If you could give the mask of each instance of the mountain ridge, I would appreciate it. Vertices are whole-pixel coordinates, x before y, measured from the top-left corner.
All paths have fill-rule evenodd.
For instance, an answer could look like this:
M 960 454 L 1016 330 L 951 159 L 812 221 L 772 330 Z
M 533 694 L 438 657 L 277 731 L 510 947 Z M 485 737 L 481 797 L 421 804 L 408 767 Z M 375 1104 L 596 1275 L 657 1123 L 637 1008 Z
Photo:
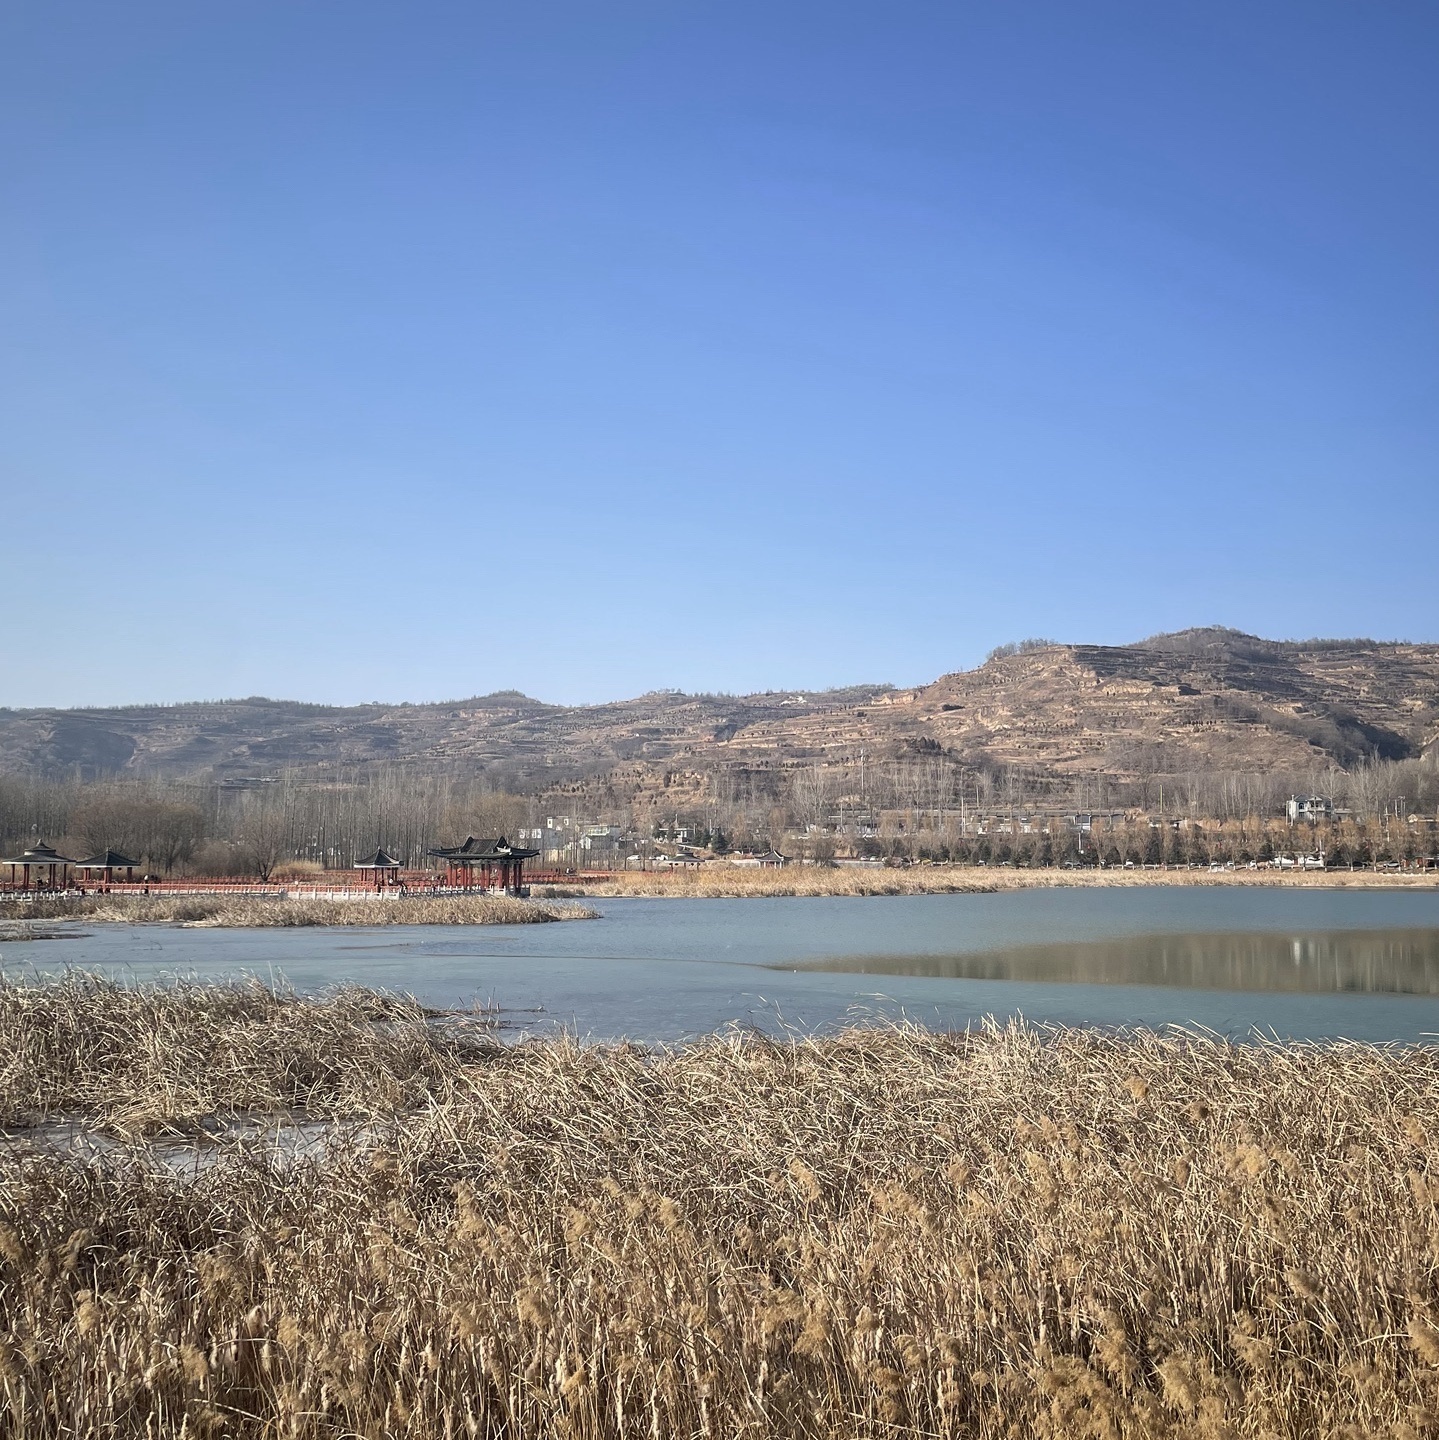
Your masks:
M 0 710 L 0 773 L 39 776 L 145 775 L 215 781 L 298 771 L 321 775 L 382 765 L 489 772 L 498 782 L 534 788 L 579 776 L 735 768 L 783 769 L 867 754 L 943 754 L 981 768 L 1015 767 L 1056 776 L 1102 773 L 1120 778 L 1181 769 L 1292 770 L 1432 754 L 1439 739 L 1439 644 L 1364 640 L 1277 641 L 1217 627 L 1199 627 L 1116 646 L 1036 641 L 1002 648 L 983 663 L 904 690 L 876 683 L 821 691 L 771 691 L 742 696 L 665 691 L 587 706 L 556 705 L 508 689 L 460 700 L 338 706 L 255 697 L 164 705 Z

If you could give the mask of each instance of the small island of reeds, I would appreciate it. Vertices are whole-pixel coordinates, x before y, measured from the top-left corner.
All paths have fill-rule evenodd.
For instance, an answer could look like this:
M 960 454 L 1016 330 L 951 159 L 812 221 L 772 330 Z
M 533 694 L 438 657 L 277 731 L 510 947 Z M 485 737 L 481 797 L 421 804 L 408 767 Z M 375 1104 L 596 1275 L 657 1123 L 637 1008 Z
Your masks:
M 1439 1414 L 1439 1058 L 1426 1046 L 1231 1044 L 1213 1038 L 1006 1027 L 961 1034 L 878 1028 L 779 1040 L 740 1031 L 672 1050 L 554 1040 L 503 1045 L 482 1014 L 433 1014 L 406 1000 L 353 989 L 311 999 L 253 984 L 134 987 L 77 976 L 0 990 L 0 1426 L 3 1436 L 461 1437 L 1258 1436 L 1428 1436 Z
M 211 927 L 274 927 L 521 924 L 597 918 L 597 912 L 582 905 L 495 895 L 446 895 L 380 896 L 354 898 L 206 895 L 64 894 L 0 899 L 0 920 L 82 919 L 100 923 L 172 923 Z

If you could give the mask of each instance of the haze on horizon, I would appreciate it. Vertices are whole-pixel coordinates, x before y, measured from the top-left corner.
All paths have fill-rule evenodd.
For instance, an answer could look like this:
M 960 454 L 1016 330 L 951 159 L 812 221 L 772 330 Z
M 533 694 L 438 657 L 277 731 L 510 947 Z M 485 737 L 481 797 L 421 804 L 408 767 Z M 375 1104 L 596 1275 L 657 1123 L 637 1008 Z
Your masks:
M 332 703 L 437 699 L 514 689 L 554 702 L 603 701 L 659 689 L 744 692 L 931 680 L 1026 634 L 1103 644 L 1214 622 L 1273 637 L 1374 635 L 1438 641 L 1439 457 L 1439 13 L 1424 5 L 1065 5 L 613 4 L 314 3 L 200 7 L 174 0 L 61 0 L 0 12 L 0 505 L 6 621 L 0 706 L 93 705 L 261 694 Z
M 0 713 L 33 710 L 171 710 L 192 705 L 243 704 L 254 702 L 279 706 L 394 709 L 450 706 L 508 696 L 562 709 L 624 704 L 653 695 L 676 695 L 709 698 L 724 696 L 744 698 L 766 695 L 807 699 L 846 691 L 921 689 L 948 676 L 982 670 L 990 661 L 1014 654 L 1087 643 L 1029 636 L 1021 641 L 1002 642 L 970 665 L 954 667 L 900 686 L 883 677 L 869 677 L 829 686 L 799 687 L 778 685 L 747 691 L 704 688 L 661 687 L 631 695 L 606 695 L 577 702 L 556 700 L 502 685 L 491 691 L 446 695 L 373 697 L 367 701 L 318 701 L 309 696 L 270 694 L 191 696 L 61 707 L 0 705 Z M 1199 626 L 1180 632 L 1142 637 L 1137 641 L 1119 642 L 1121 648 L 1151 649 L 1153 642 L 1196 641 L 1207 649 L 1217 639 L 1221 650 L 1230 642 L 1257 642 L 1261 650 L 1273 644 L 1328 647 L 1351 644 L 1362 647 L 1412 646 L 1416 643 L 1407 637 L 1264 637 L 1225 627 Z M 1179 654 L 1191 648 L 1181 642 Z

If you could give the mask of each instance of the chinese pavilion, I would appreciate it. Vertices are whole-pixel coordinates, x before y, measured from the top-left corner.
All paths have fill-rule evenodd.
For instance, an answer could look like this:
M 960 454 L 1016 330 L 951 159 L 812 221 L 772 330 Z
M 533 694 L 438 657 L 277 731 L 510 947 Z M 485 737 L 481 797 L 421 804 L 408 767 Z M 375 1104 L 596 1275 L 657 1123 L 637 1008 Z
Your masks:
M 396 884 L 402 867 L 400 862 L 386 852 L 383 848 L 378 848 L 373 855 L 365 859 L 356 861 L 353 868 L 362 872 L 370 872 L 369 878 L 373 880 L 376 889 L 380 890 L 387 884 Z
M 75 862 L 59 853 L 41 840 L 17 857 L 0 860 L 0 865 L 10 866 L 10 885 L 15 886 L 17 870 L 23 870 L 23 889 L 27 889 L 36 888 L 55 890 L 69 888 L 69 871 Z M 32 871 L 42 872 L 32 877 Z
M 446 862 L 446 884 L 449 888 L 495 890 L 514 895 L 523 895 L 523 862 L 540 854 L 537 850 L 511 846 L 504 836 L 493 839 L 481 839 L 471 836 L 460 847 L 431 849 L 428 854 Z
M 93 881 L 95 877 L 95 872 L 99 872 L 99 885 L 106 890 L 113 882 L 116 871 L 124 870 L 126 883 L 133 882 L 134 870 L 140 863 L 113 849 L 107 849 L 99 854 L 87 860 L 75 863 L 75 869 L 88 873 L 88 878 Z

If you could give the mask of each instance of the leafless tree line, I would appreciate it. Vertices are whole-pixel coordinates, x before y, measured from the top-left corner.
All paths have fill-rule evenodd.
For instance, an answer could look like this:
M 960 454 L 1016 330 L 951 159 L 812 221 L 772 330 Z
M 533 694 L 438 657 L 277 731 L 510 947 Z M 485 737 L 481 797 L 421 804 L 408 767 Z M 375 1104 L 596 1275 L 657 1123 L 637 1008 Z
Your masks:
M 299 861 L 330 868 L 346 867 L 381 845 L 405 865 L 420 865 L 429 847 L 461 842 L 467 834 L 508 835 L 529 824 L 541 801 L 496 790 L 481 778 L 417 773 L 394 766 L 322 781 L 289 773 L 256 788 L 231 790 L 216 784 L 148 780 L 54 781 L 0 777 L 0 848 L 7 856 L 42 839 L 76 860 L 108 848 L 121 851 L 154 872 L 251 873 L 266 879 L 281 863 Z
M 715 769 L 701 793 L 674 794 L 637 783 L 594 790 L 518 792 L 475 772 L 434 773 L 396 764 L 325 777 L 293 772 L 252 788 L 160 780 L 54 781 L 0 776 L 0 851 L 7 855 L 43 839 L 78 858 L 110 847 L 127 853 L 154 872 L 248 873 L 267 876 L 286 862 L 342 869 L 381 845 L 405 865 L 423 865 L 427 850 L 474 835 L 517 835 L 555 814 L 618 825 L 640 839 L 681 824 L 698 840 L 728 848 L 787 844 L 798 833 L 820 854 L 827 834 L 904 839 L 904 848 L 936 850 L 973 834 L 972 821 L 998 813 L 1131 810 L 1229 825 L 1280 817 L 1291 794 L 1328 796 L 1356 822 L 1439 813 L 1439 758 L 1364 761 L 1346 770 L 1326 765 L 1290 772 L 1144 770 L 1130 778 L 1101 775 L 1065 777 L 957 757 L 922 744 L 901 753 L 820 757 L 789 767 Z
M 846 831 L 852 836 L 868 830 L 940 841 L 973 833 L 982 817 L 1029 812 L 1130 812 L 1225 823 L 1281 818 L 1291 796 L 1322 795 L 1357 821 L 1409 815 L 1439 816 L 1439 757 L 1400 761 L 1366 760 L 1347 770 L 1326 764 L 1294 771 L 1144 770 L 1128 778 L 1104 774 L 1065 776 L 979 761 L 973 763 L 923 749 L 873 758 L 859 753 L 839 759 L 815 760 L 784 772 L 716 773 L 706 801 L 691 817 L 712 831 L 722 829 L 731 837 L 778 840 L 778 834 Z
M 0 776 L 0 847 L 8 855 L 39 841 L 63 841 L 71 858 L 84 859 L 107 849 L 117 850 L 167 873 L 192 861 L 210 829 L 204 808 L 176 787 L 167 785 L 29 781 Z

